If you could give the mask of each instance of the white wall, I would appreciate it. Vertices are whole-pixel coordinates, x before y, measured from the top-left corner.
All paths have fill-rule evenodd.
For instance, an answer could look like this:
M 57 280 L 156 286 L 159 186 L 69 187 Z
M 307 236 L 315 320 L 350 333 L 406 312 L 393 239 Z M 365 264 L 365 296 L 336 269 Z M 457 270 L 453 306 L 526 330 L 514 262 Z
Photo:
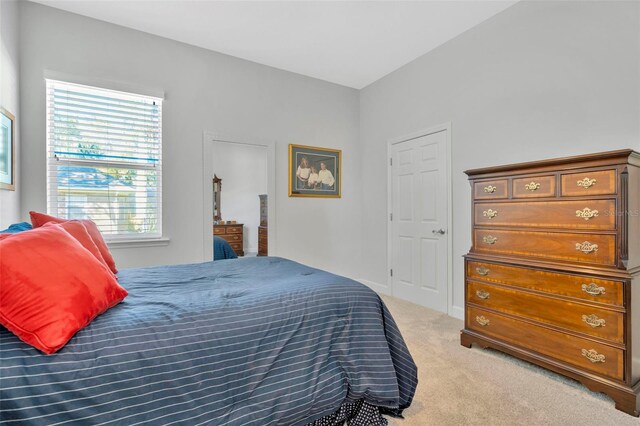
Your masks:
M 379 173 L 367 173 L 368 182 L 363 191 L 363 277 L 382 284 L 387 284 L 386 227 L 386 144 L 389 139 L 450 121 L 452 126 L 454 299 L 456 307 L 463 307 L 463 256 L 470 248 L 470 188 L 463 170 L 486 166 L 625 148 L 640 148 L 639 4 L 634 2 L 521 2 L 362 90 L 361 95 L 361 170 L 379 169 Z
M 18 95 L 19 79 L 18 38 L 18 5 L 16 1 L 4 1 L 0 2 L 0 105 L 13 114 L 18 124 L 22 118 L 19 113 L 19 99 Z M 17 183 L 15 191 L 0 190 L 0 230 L 5 228 L 12 223 L 18 222 L 21 216 L 19 207 L 21 188 L 19 159 L 16 163 L 16 179 Z M 16 146 L 16 158 L 20 158 L 19 128 L 16 128 L 15 140 Z
M 43 75 L 44 69 L 165 90 L 166 99 L 163 104 L 163 232 L 172 239 L 169 246 L 114 250 L 116 261 L 122 267 L 202 261 L 205 230 L 203 224 L 203 198 L 202 139 L 204 130 L 237 137 L 241 140 L 276 140 L 276 165 L 277 245 L 269 249 L 279 255 L 348 276 L 358 276 L 361 249 L 359 220 L 361 206 L 359 147 L 359 94 L 355 90 L 216 53 L 129 29 L 28 2 L 21 2 L 20 19 L 23 171 L 21 213 L 46 209 L 45 158 L 45 85 Z M 343 198 L 311 200 L 287 197 L 288 143 L 297 143 L 343 149 Z M 314 248 L 299 237 L 302 226 L 315 242 Z
M 203 254 L 203 221 L 202 130 L 207 130 L 248 140 L 276 141 L 277 254 L 342 274 L 386 285 L 386 144 L 389 139 L 452 121 L 454 305 L 463 306 L 463 254 L 470 248 L 470 190 L 463 169 L 628 147 L 640 149 L 639 23 L 640 7 L 637 2 L 527 2 L 523 1 L 362 90 L 361 92 L 23 1 L 20 7 L 22 162 L 22 197 L 20 213 L 46 209 L 45 174 L 44 69 L 164 89 L 164 225 L 171 242 L 167 247 L 116 250 L 115 255 L 122 267 L 200 261 Z M 343 199 L 287 198 L 287 143 L 298 143 L 343 149 Z
M 267 193 L 267 148 L 263 146 L 220 142 L 214 142 L 211 161 L 212 169 L 217 176 L 222 179 L 221 212 L 223 220 L 235 220 L 239 223 L 244 224 L 244 253 L 258 253 L 258 228 L 260 221 L 260 201 L 258 195 Z

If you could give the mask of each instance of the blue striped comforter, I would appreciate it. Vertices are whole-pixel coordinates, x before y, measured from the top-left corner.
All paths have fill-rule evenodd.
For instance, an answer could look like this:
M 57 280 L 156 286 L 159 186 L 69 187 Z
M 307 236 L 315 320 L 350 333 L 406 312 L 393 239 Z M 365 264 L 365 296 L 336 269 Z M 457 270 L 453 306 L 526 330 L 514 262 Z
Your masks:
M 120 271 L 118 280 L 130 293 L 124 302 L 103 314 L 75 336 L 59 353 L 48 357 L 20 341 L 3 327 L 0 331 L 0 421 L 7 424 L 127 424 L 301 425 L 335 412 L 343 404 L 363 400 L 387 413 L 399 415 L 411 402 L 417 381 L 415 366 L 395 324 L 380 298 L 367 287 L 348 279 L 280 258 L 262 257 Z

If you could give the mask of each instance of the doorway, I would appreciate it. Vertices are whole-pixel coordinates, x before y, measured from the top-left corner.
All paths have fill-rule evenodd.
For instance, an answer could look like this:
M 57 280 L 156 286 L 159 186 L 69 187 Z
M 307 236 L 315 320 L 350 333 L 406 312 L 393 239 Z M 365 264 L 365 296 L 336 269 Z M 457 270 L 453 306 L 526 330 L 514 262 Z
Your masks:
M 257 256 L 260 246 L 260 255 L 275 255 L 275 146 L 274 142 L 248 140 L 235 137 L 225 137 L 205 131 L 203 142 L 203 198 L 204 202 L 203 217 L 204 230 L 203 245 L 203 260 L 208 261 L 213 259 L 214 235 L 227 241 L 238 256 Z M 214 203 L 213 186 L 214 176 L 221 180 L 216 186 L 221 192 Z M 268 201 L 265 207 L 264 198 Z
M 450 124 L 438 127 L 393 140 L 389 142 L 389 224 L 388 229 L 390 286 L 393 296 L 445 313 L 450 313 L 452 252 L 451 225 L 450 133 Z

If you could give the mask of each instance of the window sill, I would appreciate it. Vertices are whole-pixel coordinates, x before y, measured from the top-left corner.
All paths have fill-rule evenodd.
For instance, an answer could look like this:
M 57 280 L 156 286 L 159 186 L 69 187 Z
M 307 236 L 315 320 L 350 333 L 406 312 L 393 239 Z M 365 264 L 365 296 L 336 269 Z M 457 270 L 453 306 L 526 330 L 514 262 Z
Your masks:
M 107 241 L 106 242 L 110 249 L 138 248 L 165 246 L 169 245 L 171 239 L 167 237 L 160 237 L 158 238 L 136 239 L 119 239 L 115 240 Z

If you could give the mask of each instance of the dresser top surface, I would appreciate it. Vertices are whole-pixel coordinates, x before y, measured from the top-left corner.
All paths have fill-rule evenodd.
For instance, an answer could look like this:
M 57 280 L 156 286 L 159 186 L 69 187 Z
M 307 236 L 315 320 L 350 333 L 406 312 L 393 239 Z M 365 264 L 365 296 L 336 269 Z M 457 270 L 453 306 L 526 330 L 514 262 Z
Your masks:
M 528 162 L 466 170 L 465 174 L 472 178 L 478 177 L 481 175 L 487 175 L 500 174 L 514 172 L 531 172 L 544 171 L 561 166 L 568 168 L 575 168 L 606 165 L 609 164 L 622 164 L 629 163 L 640 167 L 640 153 L 630 149 L 619 150 L 576 156 L 560 158 L 555 158 Z

